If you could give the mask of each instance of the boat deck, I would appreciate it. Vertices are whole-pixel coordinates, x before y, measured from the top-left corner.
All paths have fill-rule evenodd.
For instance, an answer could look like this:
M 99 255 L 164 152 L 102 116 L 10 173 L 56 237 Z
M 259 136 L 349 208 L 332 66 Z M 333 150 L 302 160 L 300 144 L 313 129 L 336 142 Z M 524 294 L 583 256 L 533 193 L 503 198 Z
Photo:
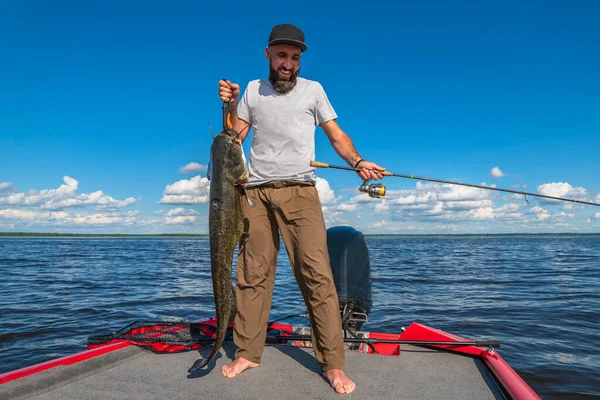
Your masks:
M 187 370 L 200 355 L 208 356 L 211 348 L 174 354 L 156 354 L 132 345 L 76 364 L 54 368 L 0 385 L 0 398 L 5 399 L 190 399 L 272 399 L 276 398 L 297 399 L 341 399 L 320 375 L 320 370 L 311 349 L 284 345 L 267 345 L 260 368 L 245 371 L 233 380 L 221 376 L 220 367 L 233 358 L 234 346 L 228 341 L 220 353 L 206 369 L 190 375 Z M 445 351 L 402 344 L 400 356 L 387 356 L 348 351 L 346 355 L 346 374 L 356 382 L 357 388 L 351 397 L 365 399 L 505 399 L 504 394 L 480 359 Z

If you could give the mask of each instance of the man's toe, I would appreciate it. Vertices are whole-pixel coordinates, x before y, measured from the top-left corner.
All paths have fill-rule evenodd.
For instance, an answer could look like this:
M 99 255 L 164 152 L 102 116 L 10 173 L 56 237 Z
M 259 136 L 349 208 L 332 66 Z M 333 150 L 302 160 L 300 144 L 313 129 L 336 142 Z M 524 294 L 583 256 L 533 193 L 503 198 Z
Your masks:
M 344 388 L 346 393 L 351 393 L 355 388 L 355 384 L 351 382 L 350 382 L 346 384 L 345 383 Z

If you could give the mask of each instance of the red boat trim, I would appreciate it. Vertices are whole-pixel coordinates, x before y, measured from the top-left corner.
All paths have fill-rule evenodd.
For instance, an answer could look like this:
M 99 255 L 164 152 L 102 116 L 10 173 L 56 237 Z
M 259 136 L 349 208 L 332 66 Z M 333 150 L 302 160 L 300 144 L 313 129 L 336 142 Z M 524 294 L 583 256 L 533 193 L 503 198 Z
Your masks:
M 428 345 L 428 346 L 443 348 L 450 351 L 481 357 L 503 387 L 513 399 L 520 400 L 540 400 L 540 398 L 532 389 L 497 352 L 487 350 L 473 346 Z M 402 339 L 410 340 L 439 341 L 468 341 L 468 339 L 416 323 L 413 323 L 400 335 Z
M 481 356 L 489 368 L 494 374 L 506 391 L 510 394 L 512 398 L 520 400 L 530 399 L 541 400 L 540 398 L 533 390 L 500 355 L 495 352 L 482 351 Z
M 75 354 L 44 362 L 34 365 L 5 373 L 0 375 L 0 384 L 2 384 L 27 376 L 46 370 L 60 366 L 69 365 L 93 358 L 107 353 L 121 349 L 130 345 L 128 342 L 119 342 L 85 351 Z
M 184 351 L 195 350 L 199 349 L 204 346 L 200 344 L 184 345 L 174 345 L 154 342 L 154 343 L 143 342 L 139 342 L 131 340 L 122 340 L 114 339 L 100 344 L 91 344 L 87 346 L 88 350 L 106 346 L 111 344 L 127 342 L 128 344 L 146 348 L 156 352 L 163 353 L 176 353 Z
M 441 348 L 451 351 L 481 357 L 503 387 L 513 399 L 524 400 L 540 400 L 540 398 L 501 356 L 494 351 L 490 352 L 481 348 L 469 346 L 428 345 L 428 346 Z M 0 374 L 0 384 L 2 384 L 46 370 L 60 366 L 70 365 L 130 346 L 130 342 L 119 341 L 98 347 L 94 347 L 89 350 L 2 374 Z M 468 341 L 468 339 L 416 323 L 412 323 L 402 334 L 369 333 L 369 338 L 380 339 L 393 339 L 435 341 Z M 400 355 L 400 346 L 393 344 L 374 344 L 375 349 L 381 354 L 390 355 Z M 293 326 L 285 324 L 272 324 L 269 328 L 292 332 Z M 216 325 L 216 320 L 212 319 L 201 323 Z M 373 353 L 370 348 L 368 353 Z
M 377 343 L 372 345 L 372 348 L 368 346 L 368 353 L 375 353 L 380 355 L 393 356 L 399 356 L 401 353 L 401 348 L 399 344 Z M 369 332 L 369 338 L 372 339 L 397 340 L 400 339 L 400 335 L 396 334 L 377 333 Z M 375 352 L 373 350 L 375 347 Z
M 400 336 L 401 339 L 406 340 L 438 341 L 455 341 L 453 342 L 470 341 L 468 339 L 455 335 L 417 323 L 412 323 L 409 327 L 405 329 Z M 472 346 L 461 346 L 439 345 L 429 345 L 433 347 L 442 348 L 451 351 L 476 356 L 480 356 L 482 349 Z

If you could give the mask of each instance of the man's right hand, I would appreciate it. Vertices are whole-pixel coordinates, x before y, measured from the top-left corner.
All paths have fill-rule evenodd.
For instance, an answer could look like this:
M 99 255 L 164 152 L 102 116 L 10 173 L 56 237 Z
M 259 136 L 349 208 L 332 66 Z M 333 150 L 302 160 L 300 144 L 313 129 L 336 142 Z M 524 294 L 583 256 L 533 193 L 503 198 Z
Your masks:
M 222 102 L 230 102 L 232 114 L 237 110 L 237 105 L 239 100 L 240 92 L 240 88 L 238 84 L 232 83 L 227 80 L 219 80 L 219 96 Z

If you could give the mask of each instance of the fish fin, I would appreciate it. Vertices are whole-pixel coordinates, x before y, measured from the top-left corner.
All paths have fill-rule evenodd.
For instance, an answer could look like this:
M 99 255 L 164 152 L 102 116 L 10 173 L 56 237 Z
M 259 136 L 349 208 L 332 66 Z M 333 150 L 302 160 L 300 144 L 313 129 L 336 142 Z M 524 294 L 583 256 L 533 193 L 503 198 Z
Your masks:
M 213 149 L 212 146 L 211 146 L 209 154 L 209 161 L 207 167 L 207 172 L 206 176 L 209 181 L 211 180 L 212 170 L 213 153 Z

